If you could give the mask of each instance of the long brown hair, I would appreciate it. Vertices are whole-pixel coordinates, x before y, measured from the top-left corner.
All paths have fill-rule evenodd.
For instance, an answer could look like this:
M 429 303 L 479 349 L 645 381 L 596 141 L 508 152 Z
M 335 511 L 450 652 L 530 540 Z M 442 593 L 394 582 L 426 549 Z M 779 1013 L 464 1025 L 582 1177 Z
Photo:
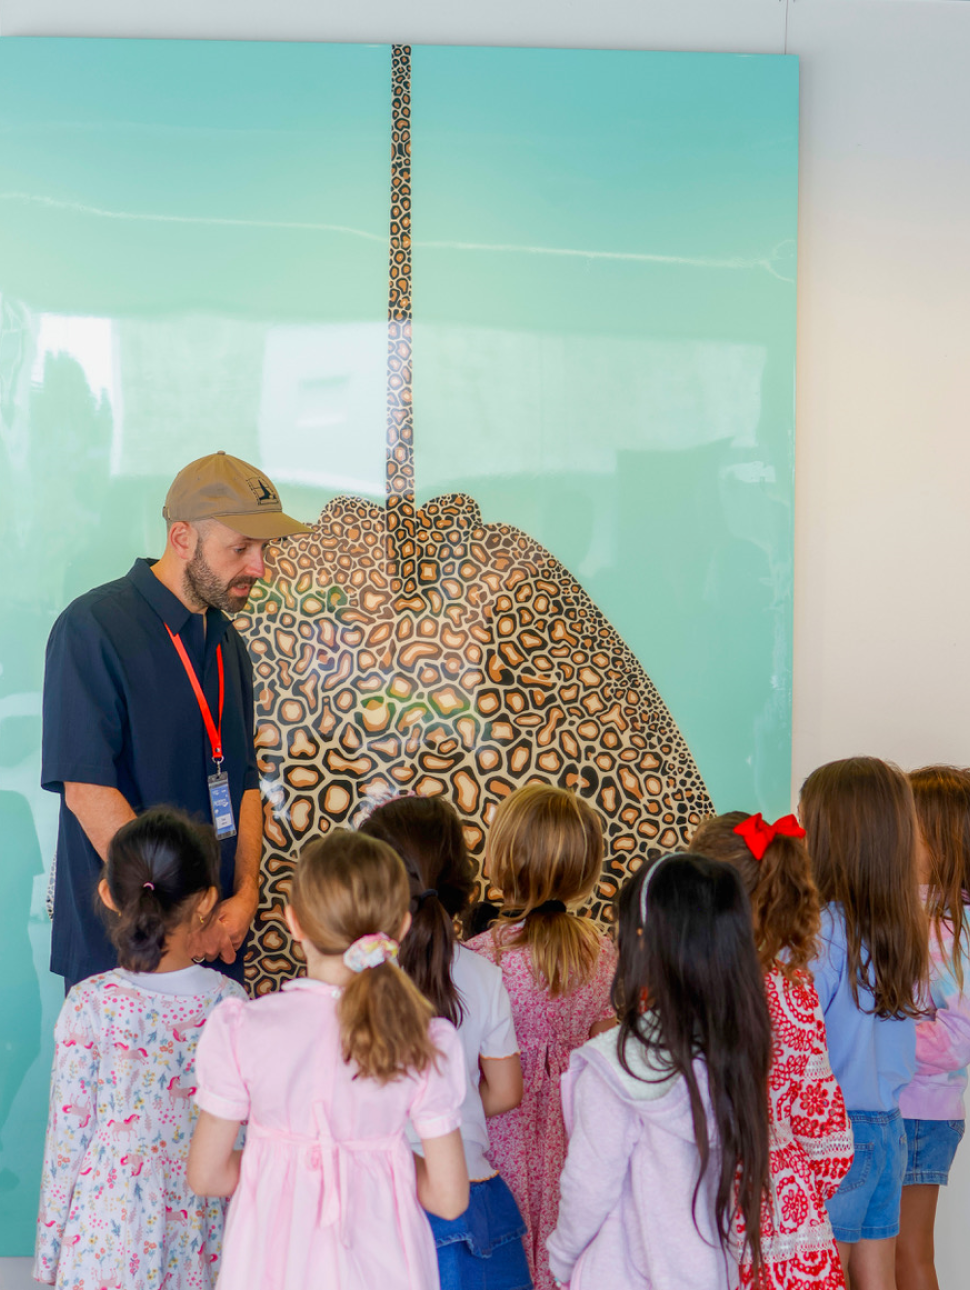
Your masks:
M 451 976 L 456 939 L 453 921 L 464 912 L 476 885 L 459 815 L 445 798 L 413 796 L 395 798 L 376 808 L 360 826 L 360 832 L 391 845 L 404 862 L 410 885 L 411 927 L 401 945 L 399 963 L 431 1003 L 437 1015 L 459 1025 L 463 1014 L 462 1000 Z
M 964 939 L 970 940 L 970 922 L 966 905 L 970 897 L 970 770 L 947 765 L 932 765 L 910 772 L 909 779 L 913 790 L 920 833 L 929 859 L 927 876 L 927 911 L 931 929 L 942 951 L 944 923 L 952 931 L 953 939 L 951 966 L 961 991 L 964 984 L 963 963 Z
M 805 840 L 777 834 L 767 847 L 761 860 L 756 861 L 745 840 L 733 830 L 750 816 L 745 812 L 734 811 L 702 820 L 691 841 L 691 851 L 729 864 L 738 871 L 751 902 L 755 939 L 762 968 L 765 972 L 776 969 L 790 978 L 797 972 L 806 968 L 816 956 L 820 916 L 820 901 Z
M 292 887 L 291 903 L 304 933 L 322 955 L 340 956 L 360 937 L 377 932 L 396 939 L 407 913 L 410 896 L 407 876 L 401 859 L 386 843 L 340 828 L 308 844 L 301 852 Z M 361 1075 L 384 1083 L 410 1072 L 421 1072 L 438 1056 L 427 1030 L 434 1010 L 407 975 L 390 961 L 357 973 L 341 993 L 338 1013 L 344 1061 L 356 1063 Z
M 801 789 L 800 816 L 807 833 L 815 878 L 823 904 L 840 903 L 845 918 L 849 978 L 855 1004 L 859 1006 L 859 985 L 867 986 L 874 996 L 873 1013 L 884 1018 L 919 1017 L 922 1011 L 918 1001 L 927 978 L 928 944 L 926 920 L 920 901 L 916 863 L 917 822 L 912 790 L 905 775 L 895 765 L 870 757 L 857 757 L 829 763 L 811 772 Z
M 691 853 L 665 857 L 634 875 L 622 888 L 618 900 L 619 955 L 612 999 L 621 1020 L 616 1043 L 620 1062 L 629 1074 L 642 1078 L 629 1062 L 630 1045 L 640 1045 L 661 1079 L 675 1073 L 686 1081 L 700 1166 L 693 1198 L 694 1223 L 702 1180 L 709 1166 L 716 1171 L 715 1224 L 723 1247 L 727 1248 L 736 1208 L 744 1219 L 746 1246 L 760 1285 L 762 1208 L 769 1184 L 768 1078 L 771 1060 L 772 1033 L 762 972 L 754 947 L 751 909 L 738 871 L 729 865 Z M 695 1061 L 702 1057 L 717 1135 L 711 1142 Z M 643 999 L 650 1000 L 644 1016 Z
M 511 793 L 497 809 L 486 843 L 486 860 L 491 881 L 502 891 L 502 907 L 493 933 L 498 956 L 511 947 L 528 946 L 535 979 L 546 985 L 551 995 L 567 994 L 587 983 L 593 973 L 599 956 L 599 936 L 592 923 L 564 910 L 542 909 L 549 901 L 579 902 L 589 897 L 599 876 L 603 853 L 602 827 L 598 816 L 586 802 L 565 789 L 543 784 L 528 784 Z M 508 936 L 502 922 L 522 921 L 522 927 Z

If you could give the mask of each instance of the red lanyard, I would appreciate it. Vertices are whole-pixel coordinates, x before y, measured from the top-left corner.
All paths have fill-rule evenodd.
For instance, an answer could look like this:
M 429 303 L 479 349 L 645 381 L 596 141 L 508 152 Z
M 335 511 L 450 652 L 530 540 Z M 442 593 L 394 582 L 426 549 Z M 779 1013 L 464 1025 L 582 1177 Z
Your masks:
M 217 764 L 221 764 L 223 758 L 221 736 L 221 728 L 224 700 L 224 681 L 223 658 L 220 644 L 216 649 L 219 685 L 219 727 L 214 724 L 210 708 L 198 679 L 195 669 L 178 634 L 172 632 L 166 623 L 166 629 L 178 653 L 192 687 L 202 715 L 212 750 L 212 757 Z

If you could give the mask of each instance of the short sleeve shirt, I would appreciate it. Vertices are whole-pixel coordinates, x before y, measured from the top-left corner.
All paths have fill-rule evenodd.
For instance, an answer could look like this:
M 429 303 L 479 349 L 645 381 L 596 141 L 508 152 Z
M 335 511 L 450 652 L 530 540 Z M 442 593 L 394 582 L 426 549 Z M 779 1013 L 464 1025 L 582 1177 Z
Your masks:
M 496 1172 L 486 1156 L 489 1146 L 487 1124 L 479 1090 L 480 1082 L 479 1058 L 502 1059 L 513 1056 L 519 1052 L 509 997 L 499 968 L 459 943 L 453 955 L 452 978 L 461 1000 L 462 1015 L 457 1027 L 466 1066 L 467 1086 L 461 1112 L 461 1132 L 469 1175 L 472 1182 L 488 1178 Z M 420 1139 L 409 1125 L 408 1138 L 413 1150 L 421 1153 Z
M 222 611 L 210 607 L 205 616 L 191 612 L 153 574 L 150 561 L 138 559 L 126 576 L 91 591 L 71 603 L 54 624 L 47 646 L 43 707 L 42 786 L 62 795 L 58 833 L 51 970 L 73 981 L 116 966 L 116 956 L 97 909 L 96 890 L 102 868 L 100 859 L 63 799 L 64 783 L 77 782 L 116 788 L 138 813 L 155 806 L 172 805 L 203 821 L 212 822 L 207 779 L 215 768 L 202 714 L 166 625 L 182 639 L 215 718 L 218 713 L 217 645 L 222 645 L 225 685 L 222 730 L 224 764 L 237 826 L 243 792 L 259 785 L 253 737 L 252 663 L 242 640 Z M 224 896 L 233 891 L 236 837 L 222 840 L 220 879 Z M 238 976 L 242 957 L 228 973 Z

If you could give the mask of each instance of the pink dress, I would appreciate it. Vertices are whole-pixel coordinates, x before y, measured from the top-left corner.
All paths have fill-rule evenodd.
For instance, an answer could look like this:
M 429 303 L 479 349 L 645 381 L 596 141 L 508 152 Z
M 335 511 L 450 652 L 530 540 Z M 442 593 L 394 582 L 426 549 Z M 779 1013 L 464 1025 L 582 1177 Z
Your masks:
M 433 1019 L 428 1032 L 443 1056 L 425 1071 L 383 1084 L 356 1076 L 356 1068 L 343 1061 L 336 1008 L 340 990 L 321 982 L 302 978 L 285 984 L 283 991 L 244 1005 L 233 1000 L 214 1011 L 199 1047 L 196 1064 L 197 1104 L 219 1119 L 249 1121 L 239 1185 L 231 1203 L 225 1231 L 219 1290 L 306 1290 L 314 1286 L 356 1290 L 438 1290 L 436 1252 L 428 1221 L 417 1199 L 414 1162 L 404 1132 L 409 1118 L 422 1139 L 443 1136 L 459 1127 L 466 1077 L 458 1034 L 448 1021 Z
M 470 947 L 500 966 L 510 998 L 523 1069 L 524 1093 L 520 1107 L 489 1120 L 490 1158 L 512 1191 L 528 1229 L 524 1242 L 535 1290 L 553 1290 L 545 1241 L 556 1226 L 560 1195 L 559 1183 L 567 1151 L 567 1137 L 563 1118 L 560 1084 L 574 1050 L 587 1042 L 592 1024 L 616 1017 L 609 998 L 617 959 L 613 943 L 603 935 L 598 960 L 590 980 L 571 994 L 553 997 L 533 976 L 530 952 L 524 948 L 510 949 L 498 958 L 491 930 L 468 941 Z M 503 933 L 509 937 L 517 930 L 514 926 Z

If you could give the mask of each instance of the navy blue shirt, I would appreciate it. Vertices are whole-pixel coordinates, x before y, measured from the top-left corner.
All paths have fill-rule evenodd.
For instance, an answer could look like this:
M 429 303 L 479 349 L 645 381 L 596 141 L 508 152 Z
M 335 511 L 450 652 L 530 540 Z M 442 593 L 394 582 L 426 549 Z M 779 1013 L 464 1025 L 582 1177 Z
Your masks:
M 222 644 L 225 684 L 222 735 L 224 761 L 237 828 L 243 792 L 258 787 L 253 732 L 252 663 L 242 640 L 222 611 L 210 607 L 205 616 L 192 612 L 151 572 L 152 561 L 137 559 L 127 575 L 78 597 L 56 620 L 47 645 L 43 706 L 42 787 L 61 794 L 50 970 L 72 982 L 117 965 L 117 957 L 97 908 L 96 887 L 102 875 L 102 862 L 62 795 L 67 781 L 117 788 L 136 812 L 168 804 L 211 824 L 207 776 L 215 770 L 203 718 L 184 667 L 165 628 L 179 634 L 194 665 L 214 718 L 218 719 L 218 676 L 216 646 Z M 220 879 L 224 898 L 234 892 L 236 837 L 222 840 Z M 241 981 L 242 953 L 233 965 L 213 964 Z

